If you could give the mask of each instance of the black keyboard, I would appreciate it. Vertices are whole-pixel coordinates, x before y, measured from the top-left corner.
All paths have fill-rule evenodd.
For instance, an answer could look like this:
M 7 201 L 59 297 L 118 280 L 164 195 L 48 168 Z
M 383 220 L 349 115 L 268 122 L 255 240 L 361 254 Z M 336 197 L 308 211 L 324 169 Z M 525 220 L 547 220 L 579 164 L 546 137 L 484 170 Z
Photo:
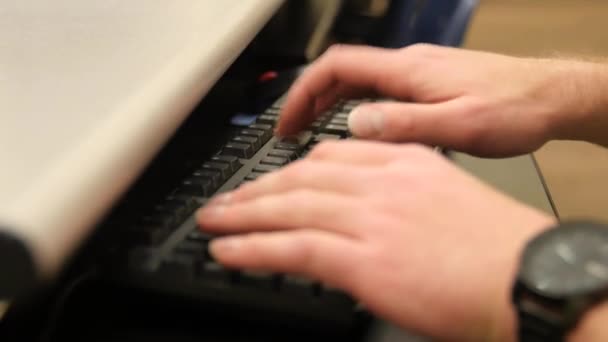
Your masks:
M 350 136 L 347 125 L 348 113 L 363 100 L 342 101 L 321 115 L 308 129 L 296 136 L 280 140 L 273 136 L 273 129 L 280 111 L 280 100 L 268 108 L 249 126 L 232 127 L 233 132 L 224 144 L 212 156 L 198 162 L 177 181 L 167 195 L 141 208 L 135 203 L 126 204 L 139 209 L 135 218 L 124 222 L 113 222 L 113 230 L 120 231 L 120 244 L 102 268 L 103 277 L 113 282 L 160 295 L 178 298 L 207 307 L 215 307 L 245 315 L 272 317 L 273 322 L 279 319 L 341 329 L 350 329 L 360 316 L 365 316 L 352 298 L 337 290 L 326 287 L 314 280 L 292 275 L 227 269 L 216 262 L 207 250 L 208 243 L 215 237 L 198 229 L 193 213 L 214 195 L 231 190 L 266 173 L 276 170 L 304 156 L 320 141 L 345 139 Z

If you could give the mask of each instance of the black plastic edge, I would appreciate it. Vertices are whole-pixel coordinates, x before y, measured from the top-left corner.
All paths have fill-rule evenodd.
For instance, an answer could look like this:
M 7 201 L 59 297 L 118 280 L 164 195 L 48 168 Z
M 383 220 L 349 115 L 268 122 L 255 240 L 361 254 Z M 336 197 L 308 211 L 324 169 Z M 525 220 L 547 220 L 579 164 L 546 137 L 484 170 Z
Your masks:
M 34 260 L 30 250 L 24 241 L 9 232 L 8 230 L 0 228 L 0 300 L 5 299 L 11 299 L 22 296 L 35 288 L 38 281 L 38 276 Z

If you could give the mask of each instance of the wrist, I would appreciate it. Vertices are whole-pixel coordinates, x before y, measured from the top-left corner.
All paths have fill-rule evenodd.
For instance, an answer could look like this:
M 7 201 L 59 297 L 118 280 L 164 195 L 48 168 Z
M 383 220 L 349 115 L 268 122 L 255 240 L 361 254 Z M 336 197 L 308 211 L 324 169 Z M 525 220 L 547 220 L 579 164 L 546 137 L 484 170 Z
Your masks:
M 491 313 L 492 321 L 491 328 L 488 335 L 483 340 L 489 341 L 506 342 L 513 342 L 517 341 L 517 316 L 512 297 L 513 285 L 519 269 L 518 263 L 526 245 L 533 237 L 548 229 L 556 226 L 558 222 L 554 217 L 542 214 L 534 224 L 530 225 L 528 233 L 522 236 L 518 241 L 513 241 L 516 246 L 507 270 L 501 289 L 495 301 L 489 301 L 495 303 L 492 315 Z
M 513 291 L 513 309 L 517 309 L 517 332 L 525 340 L 556 340 L 579 341 L 604 341 L 608 340 L 608 301 L 597 302 L 606 296 L 606 278 L 595 271 L 608 267 L 605 256 L 602 252 L 608 241 L 608 232 L 604 225 L 588 221 L 569 221 L 560 225 L 535 237 L 527 244 L 521 257 L 520 266 Z M 515 337 L 511 336 L 506 340 L 515 341 Z
M 603 64 L 577 61 L 552 61 L 555 78 L 551 76 L 552 85 L 546 85 L 554 88 L 550 97 L 554 114 L 548 118 L 552 122 L 548 123 L 550 139 L 569 140 L 580 140 L 608 146 L 608 139 L 605 134 L 608 129 L 608 84 L 608 66 Z
M 608 303 L 606 301 L 597 305 L 588 311 L 568 337 L 567 341 L 572 342 L 578 342 L 608 341 Z

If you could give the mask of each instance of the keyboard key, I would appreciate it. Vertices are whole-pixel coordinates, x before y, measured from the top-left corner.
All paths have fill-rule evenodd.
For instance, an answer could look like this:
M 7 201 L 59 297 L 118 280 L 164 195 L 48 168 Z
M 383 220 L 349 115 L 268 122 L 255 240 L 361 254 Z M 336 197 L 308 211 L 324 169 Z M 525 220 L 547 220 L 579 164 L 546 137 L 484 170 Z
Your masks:
M 213 191 L 213 185 L 211 179 L 201 178 L 191 178 L 182 182 L 180 189 L 180 193 L 186 193 L 193 196 L 210 197 Z
M 359 105 L 365 101 L 362 100 L 350 100 L 343 104 L 342 109 L 344 111 L 349 112 Z
M 211 185 L 212 189 L 210 190 L 214 191 L 221 186 L 224 181 L 224 180 L 221 173 L 216 171 L 204 170 L 198 170 L 193 173 L 191 178 L 196 179 L 207 179 L 211 181 Z
M 257 124 L 253 124 L 248 127 L 250 129 L 260 130 L 264 132 L 264 137 L 263 141 L 267 141 L 268 140 L 272 137 L 273 133 L 273 129 L 272 125 L 267 124 L 255 123 Z
M 248 144 L 252 146 L 253 150 L 254 153 L 258 151 L 261 147 L 261 142 L 258 138 L 251 136 L 240 136 L 240 135 L 232 138 L 233 142 L 239 143 Z
M 313 142 L 317 143 L 326 140 L 340 140 L 342 137 L 339 135 L 331 134 L 322 133 L 315 135 L 313 138 Z
M 175 254 L 167 257 L 162 261 L 160 267 L 159 271 L 162 275 L 172 281 L 175 278 L 190 278 L 194 277 L 195 267 L 197 263 L 197 258 L 187 255 L 179 254 Z
M 173 213 L 167 212 L 162 212 L 153 210 L 149 213 L 143 214 L 140 218 L 139 225 L 146 225 L 159 227 L 164 228 L 172 228 L 177 223 L 179 223 L 174 216 Z
M 252 172 L 246 176 L 245 179 L 247 181 L 251 181 L 255 180 L 264 174 L 262 173 L 256 172 Z
M 302 277 L 298 276 L 288 275 L 284 275 L 280 284 L 280 288 L 281 292 L 292 294 L 303 295 L 314 295 L 317 291 L 317 286 L 315 282 L 307 278 Z
M 349 116 L 349 113 L 341 112 L 340 113 L 336 113 L 334 116 L 335 119 L 342 119 L 347 121 Z
M 155 206 L 154 209 L 156 211 L 168 215 L 173 215 L 175 222 L 182 222 L 186 219 L 189 214 L 196 208 L 192 206 L 185 202 L 175 200 L 171 200 Z
M 131 269 L 136 271 L 153 272 L 156 270 L 157 266 L 156 267 L 155 256 L 158 250 L 151 248 L 137 247 L 129 251 L 128 260 L 128 267 Z
M 322 299 L 332 305 L 350 306 L 354 305 L 352 299 L 342 291 L 334 288 L 321 285 L 320 288 L 319 294 Z
M 203 241 L 185 240 L 178 244 L 175 248 L 175 254 L 196 255 L 200 255 L 200 256 L 204 255 L 205 251 L 207 247 L 206 242 Z
M 177 225 L 183 221 L 182 217 L 186 215 L 184 207 L 177 205 L 175 206 L 171 205 L 167 205 L 166 203 L 163 205 L 158 205 L 154 207 L 150 214 L 147 214 L 141 217 L 141 223 L 144 225 L 149 225 L 156 226 L 164 228 L 170 228 Z
M 292 151 L 297 152 L 301 149 L 301 146 L 300 146 L 296 144 L 284 142 L 277 142 L 274 147 L 275 149 L 279 149 Z
M 321 120 L 325 121 L 326 120 L 333 116 L 334 113 L 333 110 L 326 110 L 318 116 L 318 119 Z
M 304 131 L 304 132 L 291 136 L 281 139 L 279 143 L 291 144 L 299 147 L 296 148 L 301 148 L 307 145 L 311 140 L 313 135 L 312 132 L 308 131 Z
M 223 267 L 219 264 L 213 261 L 204 261 L 198 265 L 196 274 L 201 279 L 205 281 L 217 282 L 218 283 L 229 287 L 230 272 Z
M 334 119 L 330 120 L 329 124 L 336 125 L 340 125 L 347 126 L 348 124 L 347 119 L 337 118 L 332 118 Z
M 289 160 L 287 158 L 277 157 L 265 157 L 259 162 L 262 164 L 266 164 L 279 166 L 283 166 L 287 164 Z
M 235 173 L 242 165 L 238 159 L 237 157 L 225 155 L 216 155 L 211 158 L 212 161 L 225 163 L 229 165 L 231 172 L 231 174 Z
M 142 225 L 146 225 L 155 226 L 163 228 L 171 228 L 176 222 L 176 221 L 172 214 L 155 212 L 150 214 L 146 214 L 142 216 L 140 221 Z
M 223 154 L 227 155 L 236 156 L 241 158 L 248 159 L 252 157 L 253 153 L 253 148 L 250 144 L 236 143 L 231 142 L 225 145 L 222 151 Z
M 288 159 L 289 161 L 293 161 L 297 159 L 297 155 L 295 151 L 287 150 L 276 149 L 272 149 L 272 150 L 268 152 L 268 156 L 273 157 L 279 157 Z
M 197 228 L 198 229 L 195 229 L 187 235 L 186 239 L 189 241 L 193 241 L 209 243 L 208 242 L 214 237 L 210 234 L 202 231 Z
M 280 110 L 282 110 L 278 107 L 274 107 L 274 106 L 269 108 L 263 113 L 265 114 L 274 115 L 278 116 L 280 114 Z
M 211 240 L 208 243 L 207 241 L 206 247 L 203 252 L 204 261 L 206 262 L 215 261 L 215 260 L 212 254 L 210 253 L 209 244 L 209 243 Z
M 147 224 L 137 224 L 132 226 L 127 229 L 126 235 L 130 241 L 136 244 L 152 247 L 160 246 L 167 238 L 171 234 L 172 230 L 170 227 L 165 227 L 157 225 Z
M 332 134 L 339 134 L 343 136 L 347 135 L 349 132 L 348 127 L 345 125 L 337 125 L 329 124 L 321 129 L 322 132 Z
M 280 168 L 279 166 L 266 164 L 260 164 L 256 166 L 253 169 L 254 172 L 265 173 L 274 171 Z
M 176 192 L 167 197 L 166 200 L 168 202 L 177 201 L 175 202 L 181 203 L 185 210 L 190 212 L 196 209 L 204 204 L 204 201 L 199 198 L 194 197 L 181 194 L 180 194 Z
M 215 172 L 219 172 L 221 175 L 221 180 L 224 181 L 228 179 L 232 174 L 231 168 L 229 164 L 225 163 L 217 162 L 207 162 L 202 165 L 200 170 L 206 170 Z
M 266 124 L 270 124 L 273 125 L 277 122 L 279 117 L 278 115 L 273 115 L 263 114 L 257 117 L 256 123 Z
M 269 140 L 270 136 L 270 134 L 266 134 L 265 132 L 261 130 L 251 129 L 243 129 L 239 131 L 239 135 L 245 136 L 249 136 L 257 138 L 261 143 L 265 143 Z
M 244 270 L 240 272 L 238 280 L 239 285 L 248 287 L 249 288 L 253 288 L 265 290 L 278 290 L 279 287 L 278 276 L 272 273 L 268 272 L 259 271 L 251 270 Z

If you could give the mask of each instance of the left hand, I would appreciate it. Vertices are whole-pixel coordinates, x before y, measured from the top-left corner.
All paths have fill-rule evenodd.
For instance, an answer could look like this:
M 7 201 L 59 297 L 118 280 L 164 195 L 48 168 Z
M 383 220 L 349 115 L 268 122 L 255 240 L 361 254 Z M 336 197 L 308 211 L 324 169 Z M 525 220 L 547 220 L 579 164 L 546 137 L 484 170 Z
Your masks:
M 198 222 L 206 230 L 237 235 L 215 239 L 210 249 L 218 261 L 230 267 L 267 270 L 304 275 L 349 292 L 373 312 L 408 329 L 437 339 L 464 340 L 508 340 L 513 338 L 512 317 L 509 296 L 519 254 L 525 242 L 536 233 L 552 224 L 553 217 L 516 202 L 481 183 L 429 149 L 415 145 L 395 145 L 357 141 L 322 143 L 304 160 L 293 163 L 281 170 L 264 176 L 232 192 L 218 197 L 198 213 Z

